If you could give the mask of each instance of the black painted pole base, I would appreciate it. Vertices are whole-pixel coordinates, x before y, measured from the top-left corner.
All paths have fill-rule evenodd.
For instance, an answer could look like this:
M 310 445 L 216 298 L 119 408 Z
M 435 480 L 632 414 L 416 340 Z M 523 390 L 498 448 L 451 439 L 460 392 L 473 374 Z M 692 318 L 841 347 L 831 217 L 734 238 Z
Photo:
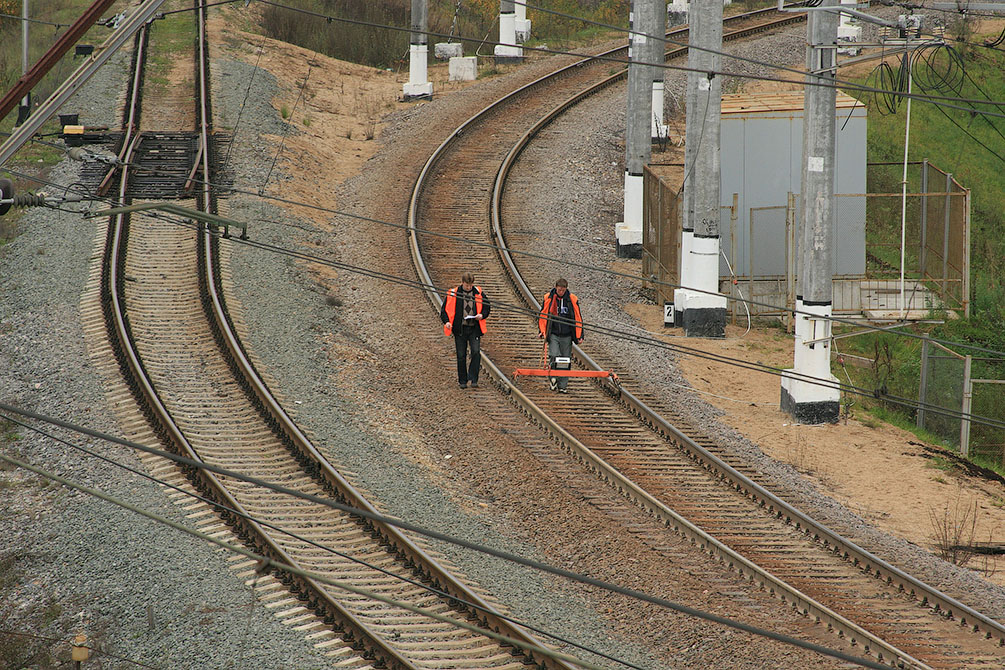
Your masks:
M 781 410 L 792 416 L 795 421 L 802 424 L 812 424 L 837 423 L 840 415 L 840 401 L 796 402 L 786 388 L 781 388 L 780 406 Z
M 692 308 L 683 310 L 680 317 L 679 325 L 683 326 L 686 337 L 725 338 L 726 308 Z

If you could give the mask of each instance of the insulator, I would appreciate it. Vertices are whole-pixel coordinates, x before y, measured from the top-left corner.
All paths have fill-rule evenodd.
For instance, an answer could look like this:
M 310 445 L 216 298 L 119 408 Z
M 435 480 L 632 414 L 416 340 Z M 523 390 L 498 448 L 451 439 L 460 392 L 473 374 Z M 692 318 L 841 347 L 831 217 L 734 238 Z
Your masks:
M 24 193 L 22 194 L 17 194 L 13 196 L 11 206 L 17 208 L 23 207 L 44 206 L 47 204 L 46 200 L 46 196 L 30 193 Z

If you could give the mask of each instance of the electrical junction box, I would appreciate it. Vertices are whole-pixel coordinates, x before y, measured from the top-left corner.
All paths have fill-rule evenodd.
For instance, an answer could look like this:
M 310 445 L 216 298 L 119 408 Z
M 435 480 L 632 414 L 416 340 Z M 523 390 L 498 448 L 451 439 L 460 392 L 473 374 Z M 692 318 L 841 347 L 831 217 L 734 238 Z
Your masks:
M 796 194 L 795 214 L 798 219 L 803 162 L 803 138 L 804 92 L 723 94 L 721 112 L 721 200 L 720 237 L 722 249 L 737 276 L 761 278 L 785 277 L 787 268 L 787 201 L 789 192 Z M 836 102 L 836 143 L 834 161 L 834 228 L 831 272 L 836 276 L 860 276 L 865 274 L 866 107 L 853 98 L 839 91 Z M 719 277 L 731 277 L 729 266 L 720 258 Z M 730 208 L 733 193 L 738 194 L 738 211 L 732 220 Z

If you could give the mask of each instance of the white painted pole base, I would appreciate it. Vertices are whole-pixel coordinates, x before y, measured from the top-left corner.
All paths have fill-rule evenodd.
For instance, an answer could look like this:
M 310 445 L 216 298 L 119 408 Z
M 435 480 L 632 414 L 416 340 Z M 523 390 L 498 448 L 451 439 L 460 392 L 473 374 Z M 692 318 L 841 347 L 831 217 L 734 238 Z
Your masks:
M 432 83 L 428 81 L 427 61 L 428 55 L 428 45 L 413 45 L 410 48 L 409 82 L 403 85 L 403 99 L 412 100 L 422 98 L 430 98 L 432 94 Z
M 616 224 L 617 256 L 622 257 L 641 257 L 642 241 L 642 220 L 644 179 L 642 175 L 632 175 L 626 171 L 625 175 L 624 196 L 624 220 Z
M 517 46 L 516 29 L 515 25 L 516 21 L 514 13 L 501 14 L 500 15 L 499 44 L 495 47 L 494 52 L 495 60 L 497 64 L 516 62 L 521 61 L 523 56 L 522 48 Z
M 668 132 L 668 126 L 664 120 L 664 81 L 654 81 L 652 84 L 652 102 L 651 125 L 651 139 L 654 141 L 662 141 L 666 139 Z
M 719 292 L 718 282 L 719 254 L 719 237 L 698 237 L 691 233 L 686 257 L 682 254 L 682 268 L 687 267 L 687 283 L 682 270 L 682 288 L 675 291 L 674 310 L 680 317 L 675 323 L 685 328 L 685 336 L 694 337 L 721 338 L 725 336 L 725 328 L 727 313 L 727 297 Z
M 518 43 L 522 43 L 530 39 L 531 33 L 531 21 L 527 19 L 521 19 L 518 17 L 515 23 L 515 30 L 516 40 Z
M 530 38 L 531 30 L 531 21 L 527 19 L 527 9 L 525 4 L 520 4 L 514 3 L 515 17 L 514 23 L 516 42 L 522 43 Z
M 828 319 L 832 313 L 832 305 L 806 305 L 797 300 L 797 309 L 803 312 L 796 315 L 796 331 L 794 357 L 794 367 L 784 373 L 781 382 L 781 409 L 800 423 L 808 424 L 835 423 L 840 414 L 840 392 L 838 379 L 830 372 L 831 341 L 830 343 L 831 323 Z

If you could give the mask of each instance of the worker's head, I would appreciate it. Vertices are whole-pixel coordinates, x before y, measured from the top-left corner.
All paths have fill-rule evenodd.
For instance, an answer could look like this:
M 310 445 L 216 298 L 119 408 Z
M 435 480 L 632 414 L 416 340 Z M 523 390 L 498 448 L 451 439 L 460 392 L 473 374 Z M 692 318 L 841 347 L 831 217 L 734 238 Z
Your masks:
M 475 279 L 473 274 L 469 272 L 465 272 L 462 276 L 461 280 L 463 289 L 467 291 L 471 290 L 474 284 Z
M 555 287 L 555 291 L 558 296 L 564 296 L 567 290 L 568 284 L 567 280 L 563 278 L 559 278 L 556 282 Z

